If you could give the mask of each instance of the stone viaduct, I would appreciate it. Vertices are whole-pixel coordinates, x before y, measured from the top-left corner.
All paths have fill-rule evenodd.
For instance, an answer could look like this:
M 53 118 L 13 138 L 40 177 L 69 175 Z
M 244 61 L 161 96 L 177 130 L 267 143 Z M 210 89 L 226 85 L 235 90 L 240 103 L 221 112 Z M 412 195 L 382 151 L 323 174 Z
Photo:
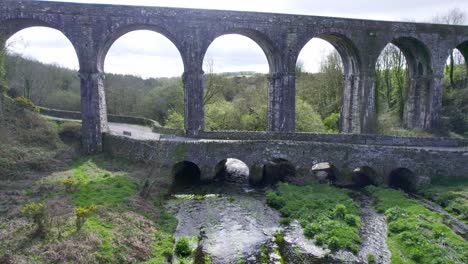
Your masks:
M 442 79 L 447 57 L 454 48 L 458 48 L 464 56 L 468 58 L 468 27 L 428 24 L 377 21 L 311 16 L 208 10 L 67 3 L 35 1 L 1 1 L 0 6 L 0 33 L 4 41 L 17 32 L 28 27 L 41 26 L 57 29 L 67 37 L 75 49 L 79 61 L 81 84 L 81 106 L 83 126 L 84 148 L 89 153 L 102 151 L 102 134 L 107 131 L 106 108 L 103 65 L 107 51 L 118 38 L 129 32 L 142 29 L 153 30 L 167 37 L 179 50 L 184 66 L 183 78 L 185 95 L 185 128 L 188 135 L 196 135 L 204 129 L 204 113 L 203 104 L 204 74 L 202 68 L 204 56 L 210 44 L 219 36 L 235 33 L 251 38 L 263 49 L 269 63 L 268 110 L 267 125 L 268 131 L 281 132 L 293 132 L 295 128 L 295 67 L 299 53 L 309 40 L 315 37 L 323 39 L 332 44 L 340 53 L 344 67 L 344 83 L 340 127 L 342 133 L 371 133 L 376 118 L 375 97 L 375 65 L 380 53 L 389 42 L 399 47 L 406 56 L 410 73 L 410 87 L 407 95 L 404 116 L 404 124 L 410 128 L 436 129 L 440 123 L 442 103 Z

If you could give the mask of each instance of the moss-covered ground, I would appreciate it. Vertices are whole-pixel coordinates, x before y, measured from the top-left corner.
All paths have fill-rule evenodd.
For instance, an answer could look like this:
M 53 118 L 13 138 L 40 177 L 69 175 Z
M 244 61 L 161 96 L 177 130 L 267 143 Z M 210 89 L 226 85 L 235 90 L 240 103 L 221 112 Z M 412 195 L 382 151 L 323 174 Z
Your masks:
M 404 263 L 468 263 L 468 242 L 456 234 L 447 226 L 443 222 L 443 216 L 429 210 L 416 200 L 410 198 L 404 193 L 398 190 L 373 187 L 369 187 L 366 189 L 376 200 L 375 207 L 380 212 L 385 213 L 386 218 L 388 225 L 388 234 L 387 243 L 392 255 L 391 262 L 395 264 Z
M 297 219 L 304 228 L 304 233 L 306 237 L 315 239 L 317 244 L 326 246 L 332 250 L 347 249 L 355 253 L 357 252 L 361 241 L 359 234 L 359 230 L 361 223 L 359 207 L 350 196 L 351 190 L 341 189 L 327 185 L 315 184 L 311 184 L 304 186 L 297 186 L 285 183 L 280 183 L 274 191 L 271 191 L 266 194 L 267 202 L 270 206 L 278 210 L 283 216 L 282 222 L 286 224 L 292 219 Z
M 446 211 L 462 221 L 466 224 L 468 224 L 468 179 L 462 179 L 460 180 L 453 180 L 449 181 L 445 180 L 444 181 L 436 182 L 432 185 L 427 187 L 420 190 L 420 194 L 424 196 L 425 198 L 433 201 L 443 207 Z

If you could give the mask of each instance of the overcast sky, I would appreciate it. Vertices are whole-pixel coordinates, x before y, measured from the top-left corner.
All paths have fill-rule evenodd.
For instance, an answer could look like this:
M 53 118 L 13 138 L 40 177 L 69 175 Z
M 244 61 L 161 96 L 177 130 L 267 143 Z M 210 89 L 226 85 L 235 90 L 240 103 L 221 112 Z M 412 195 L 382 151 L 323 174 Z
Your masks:
M 426 22 L 436 15 L 445 13 L 451 9 L 456 7 L 468 14 L 468 0 L 313 0 L 61 0 L 65 2 L 100 3 L 136 5 L 182 7 L 268 12 L 328 16 L 399 21 L 408 20 Z M 173 44 L 162 36 L 156 33 L 148 31 L 135 31 L 127 34 L 117 40 L 111 48 L 106 58 L 105 67 L 105 72 L 132 74 L 146 78 L 150 77 L 177 76 L 183 72 L 183 68 L 179 53 Z M 19 32 L 9 39 L 7 46 L 10 51 L 48 63 L 58 64 L 69 68 L 78 69 L 78 62 L 72 46 L 65 37 L 55 30 L 44 28 L 29 28 Z M 267 61 L 263 52 L 251 39 L 236 35 L 228 35 L 219 38 L 211 45 L 205 57 L 213 61 L 215 72 L 247 71 L 268 72 Z M 317 71 L 324 55 L 332 51 L 333 47 L 324 41 L 314 39 L 302 50 L 299 60 L 303 62 L 306 70 L 313 72 Z

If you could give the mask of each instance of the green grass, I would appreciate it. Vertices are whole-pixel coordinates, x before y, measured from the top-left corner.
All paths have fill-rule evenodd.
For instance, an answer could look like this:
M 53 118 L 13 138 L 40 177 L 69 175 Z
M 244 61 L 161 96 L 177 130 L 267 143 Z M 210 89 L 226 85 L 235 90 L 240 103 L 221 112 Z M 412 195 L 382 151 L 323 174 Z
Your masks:
M 388 223 L 388 234 L 387 243 L 392 254 L 391 262 L 395 264 L 404 263 L 467 263 L 468 259 L 468 243 L 461 237 L 457 235 L 448 227 L 442 223 L 443 218 L 442 216 L 427 209 L 423 205 L 416 201 L 407 197 L 403 192 L 391 189 L 372 187 L 365 188 L 376 200 L 375 208 L 380 212 L 384 212 Z
M 426 198 L 435 202 L 444 208 L 448 212 L 457 218 L 468 224 L 468 179 L 464 179 L 456 181 L 443 181 L 427 187 L 421 190 L 420 193 Z
M 305 186 L 297 186 L 284 183 L 280 183 L 275 191 L 268 192 L 266 195 L 268 204 L 272 207 L 279 210 L 284 218 L 298 219 L 301 224 L 304 228 L 304 234 L 309 238 L 314 238 L 319 245 L 326 245 L 332 250 L 337 250 L 343 248 L 348 249 L 356 253 L 361 239 L 359 235 L 359 228 L 361 224 L 360 213 L 358 205 L 351 199 L 349 190 L 341 189 L 326 185 L 312 184 Z

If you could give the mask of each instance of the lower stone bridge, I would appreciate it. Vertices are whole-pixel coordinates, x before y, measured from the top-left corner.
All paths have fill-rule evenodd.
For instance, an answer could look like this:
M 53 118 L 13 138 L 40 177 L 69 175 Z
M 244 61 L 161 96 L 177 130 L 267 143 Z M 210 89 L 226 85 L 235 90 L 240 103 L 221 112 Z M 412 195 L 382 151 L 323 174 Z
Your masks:
M 286 171 L 290 181 L 303 181 L 313 178 L 312 167 L 318 170 L 327 170 L 328 175 L 332 175 L 337 184 L 350 185 L 361 179 L 355 177 L 366 177 L 372 183 L 378 185 L 400 184 L 399 187 L 412 189 L 428 183 L 431 179 L 448 177 L 453 178 L 461 178 L 468 177 L 468 146 L 466 140 L 426 138 L 403 138 L 369 135 L 301 135 L 308 138 L 308 142 L 298 134 L 290 140 L 264 140 L 262 132 L 256 134 L 257 140 L 242 140 L 242 133 L 212 133 L 211 137 L 216 139 L 170 138 L 155 140 L 140 140 L 110 133 L 103 134 L 104 151 L 112 155 L 138 161 L 157 162 L 166 168 L 171 168 L 175 177 L 179 168 L 189 171 L 194 180 L 199 176 L 201 181 L 208 182 L 214 179 L 220 166 L 229 158 L 239 159 L 248 166 L 251 183 L 269 182 L 266 167 L 282 164 L 288 168 L 278 168 L 278 171 Z M 334 142 L 325 142 L 327 137 L 334 138 Z M 236 138 L 236 134 L 238 139 L 231 140 L 221 138 Z M 250 138 L 256 138 L 251 133 Z

